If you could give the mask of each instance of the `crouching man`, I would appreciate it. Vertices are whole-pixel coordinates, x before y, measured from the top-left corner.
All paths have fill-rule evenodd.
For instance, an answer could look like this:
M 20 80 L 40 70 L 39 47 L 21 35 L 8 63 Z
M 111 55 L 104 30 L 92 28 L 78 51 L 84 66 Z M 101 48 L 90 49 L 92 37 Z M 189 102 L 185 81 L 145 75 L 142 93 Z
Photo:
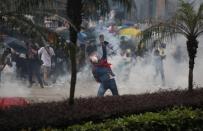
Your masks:
M 104 96 L 105 92 L 109 89 L 110 89 L 113 95 L 118 95 L 118 91 L 116 83 L 114 76 L 115 78 L 115 76 L 111 69 L 111 64 L 108 63 L 106 59 L 104 59 L 98 60 L 97 56 L 95 55 L 91 56 L 90 55 L 90 60 L 92 64 L 92 72 L 94 77 L 96 81 L 100 83 L 100 85 L 97 96 Z

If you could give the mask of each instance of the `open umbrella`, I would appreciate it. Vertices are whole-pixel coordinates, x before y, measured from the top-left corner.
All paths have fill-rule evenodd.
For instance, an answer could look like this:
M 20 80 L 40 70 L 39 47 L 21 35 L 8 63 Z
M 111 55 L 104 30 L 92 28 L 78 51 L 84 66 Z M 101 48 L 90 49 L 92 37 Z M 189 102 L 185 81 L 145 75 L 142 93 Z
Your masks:
M 22 53 L 26 53 L 27 51 L 26 47 L 25 47 L 24 43 L 14 38 L 10 37 L 6 37 L 5 39 L 4 37 L 4 46 L 9 47 L 7 48 L 11 48 L 17 52 Z
M 127 28 L 125 28 L 120 30 L 119 33 L 121 35 L 125 35 L 134 36 L 138 36 L 141 32 L 141 30 L 131 27 Z
M 11 41 L 13 42 L 7 43 L 7 45 L 8 47 L 13 49 L 17 52 L 26 54 L 25 53 L 27 52 L 27 49 L 23 46 L 19 44 L 15 41 Z

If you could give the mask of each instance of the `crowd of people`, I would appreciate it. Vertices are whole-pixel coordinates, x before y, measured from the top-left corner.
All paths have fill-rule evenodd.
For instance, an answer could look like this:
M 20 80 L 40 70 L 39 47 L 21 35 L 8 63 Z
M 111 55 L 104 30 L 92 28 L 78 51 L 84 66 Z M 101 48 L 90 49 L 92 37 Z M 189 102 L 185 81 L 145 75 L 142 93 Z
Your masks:
M 12 48 L 6 47 L 1 57 L 0 73 L 0 75 L 6 66 L 12 67 L 15 66 L 15 70 L 16 78 L 19 80 L 26 81 L 30 82 L 28 87 L 32 87 L 33 83 L 39 83 L 40 87 L 44 89 L 44 86 L 48 86 L 51 84 L 56 82 L 56 80 L 60 73 L 64 73 L 64 71 L 65 67 L 63 67 L 63 65 L 65 66 L 65 58 L 64 52 L 60 50 L 60 48 L 54 50 L 50 45 L 50 44 L 46 43 L 44 47 L 40 47 L 36 44 L 30 42 L 26 44 L 26 52 L 19 52 Z
M 39 46 L 30 42 L 26 44 L 26 49 L 27 49 L 26 53 L 20 53 L 11 48 L 6 48 L 1 58 L 0 75 L 5 66 L 12 66 L 12 61 L 16 62 L 16 70 L 17 78 L 21 80 L 28 81 L 30 85 L 27 87 L 32 87 L 34 83 L 39 83 L 40 87 L 42 88 L 56 82 L 57 78 L 60 73 L 64 73 L 63 69 L 67 68 L 67 61 L 65 53 L 61 47 L 56 48 L 52 48 L 49 43 L 45 43 L 43 47 L 39 47 Z M 77 59 L 78 71 L 87 64 L 86 61 L 88 57 L 91 62 L 92 69 L 92 73 L 96 81 L 100 83 L 100 84 L 97 96 L 103 96 L 108 88 L 111 90 L 113 95 L 118 95 L 118 91 L 115 79 L 115 72 L 114 74 L 111 68 L 111 64 L 108 61 L 107 56 L 113 55 L 118 55 L 114 48 L 112 44 L 106 41 L 103 34 L 99 34 L 99 43 L 98 45 L 95 39 L 91 44 L 88 44 L 87 37 L 89 37 L 85 34 L 85 30 L 82 28 L 81 32 L 78 35 L 78 52 Z M 125 81 L 128 79 L 130 72 L 132 66 L 136 64 L 137 57 L 145 57 L 146 50 L 139 49 L 133 44 L 129 44 L 129 41 L 125 41 L 124 39 L 120 39 L 120 55 L 123 59 L 123 64 L 122 62 L 117 65 L 120 71 L 124 70 L 125 74 L 124 75 Z M 154 62 L 155 74 L 154 78 L 161 76 L 162 85 L 165 85 L 165 78 L 163 65 L 163 61 L 165 58 L 165 56 L 162 56 L 160 52 L 159 47 L 154 46 L 154 53 L 150 52 L 154 55 Z M 64 64 L 64 62 L 66 67 L 62 67 Z

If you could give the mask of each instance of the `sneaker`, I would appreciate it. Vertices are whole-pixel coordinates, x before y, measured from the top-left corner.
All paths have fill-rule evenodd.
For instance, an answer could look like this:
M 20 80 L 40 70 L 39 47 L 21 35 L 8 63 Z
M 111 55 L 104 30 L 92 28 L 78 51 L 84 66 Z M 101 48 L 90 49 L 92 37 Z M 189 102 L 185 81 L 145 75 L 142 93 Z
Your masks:
M 44 88 L 44 86 L 42 85 L 39 86 L 42 88 Z
M 46 82 L 44 82 L 44 86 L 48 86 L 48 83 Z

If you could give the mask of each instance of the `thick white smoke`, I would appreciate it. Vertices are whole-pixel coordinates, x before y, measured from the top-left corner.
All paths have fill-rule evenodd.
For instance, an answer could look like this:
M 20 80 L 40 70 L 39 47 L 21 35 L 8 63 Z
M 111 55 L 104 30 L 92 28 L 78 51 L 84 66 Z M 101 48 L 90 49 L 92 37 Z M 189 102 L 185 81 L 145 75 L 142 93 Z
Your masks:
M 186 41 L 184 37 L 179 36 L 176 40 L 171 41 L 167 42 L 166 52 L 166 58 L 164 61 L 164 69 L 166 80 L 166 85 L 162 86 L 161 82 L 161 78 L 154 79 L 155 70 L 153 65 L 149 58 L 141 58 L 136 61 L 135 65 L 131 66 L 130 70 L 128 70 L 128 66 L 121 67 L 124 58 L 120 56 L 120 54 L 118 51 L 116 56 L 109 57 L 109 61 L 112 65 L 113 70 L 116 75 L 116 80 L 120 95 L 127 94 L 136 94 L 148 92 L 152 92 L 161 90 L 187 89 L 188 71 L 188 60 L 186 48 Z M 28 84 L 15 79 L 15 74 L 12 69 L 6 68 L 2 74 L 2 80 L 0 90 L 0 97 L 25 97 L 42 101 L 63 100 L 69 96 L 70 78 L 70 74 L 66 74 L 68 75 L 59 79 L 58 79 L 57 83 L 43 89 L 36 85 L 31 88 L 27 88 Z M 82 72 L 78 72 L 78 76 L 75 93 L 76 97 L 83 97 L 96 96 L 98 91 L 99 83 L 96 83 L 91 72 L 91 68 L 88 64 Z M 202 41 L 203 43 L 203 38 L 199 38 L 199 46 L 197 56 L 195 60 L 194 77 L 195 86 L 203 86 L 202 76 L 203 78 L 203 66 L 202 68 L 203 60 L 203 48 Z M 114 49 L 118 48 L 119 40 L 111 34 L 105 31 L 99 33 L 103 33 L 105 35 L 105 39 L 114 45 Z M 182 59 L 181 63 L 176 61 L 173 56 L 177 45 L 180 45 Z M 106 93 L 111 95 L 110 90 Z M 128 77 L 126 80 L 126 75 Z
M 166 83 L 165 86 L 162 86 L 161 77 L 154 78 L 155 74 L 155 69 L 150 55 L 144 58 L 138 58 L 134 65 L 131 62 L 130 70 L 128 66 L 121 66 L 125 60 L 118 51 L 116 56 L 108 57 L 109 62 L 112 63 L 113 69 L 116 75 L 116 80 L 120 94 L 136 94 L 148 92 L 152 92 L 160 90 L 166 90 L 185 89 L 187 88 L 188 80 L 188 57 L 186 47 L 186 40 L 183 36 L 178 36 L 175 40 L 171 41 L 167 41 L 167 46 L 165 51 L 166 57 L 164 61 L 164 67 L 165 79 Z M 78 74 L 77 90 L 88 90 L 86 95 L 88 94 L 95 96 L 97 92 L 99 86 L 94 80 L 92 76 L 90 67 L 83 71 Z M 202 55 L 203 47 L 202 45 L 203 39 L 199 38 L 199 45 L 197 57 L 195 60 L 194 79 L 195 87 L 203 85 L 201 78 L 203 77 L 203 69 L 202 65 L 203 61 L 203 53 Z M 119 40 L 111 34 L 106 31 L 101 31 L 99 32 L 105 35 L 105 40 L 109 41 L 110 43 L 114 45 L 114 49 L 118 48 Z M 174 57 L 176 51 L 176 47 L 180 47 L 178 51 L 181 57 L 181 61 L 177 61 Z M 79 96 L 86 96 L 83 93 Z
M 0 97 L 28 97 L 30 93 L 29 88 L 28 90 L 27 86 L 28 88 L 27 83 L 25 83 L 16 79 L 15 66 L 14 64 L 13 67 L 6 66 L 2 72 L 1 74 L 0 91 Z

